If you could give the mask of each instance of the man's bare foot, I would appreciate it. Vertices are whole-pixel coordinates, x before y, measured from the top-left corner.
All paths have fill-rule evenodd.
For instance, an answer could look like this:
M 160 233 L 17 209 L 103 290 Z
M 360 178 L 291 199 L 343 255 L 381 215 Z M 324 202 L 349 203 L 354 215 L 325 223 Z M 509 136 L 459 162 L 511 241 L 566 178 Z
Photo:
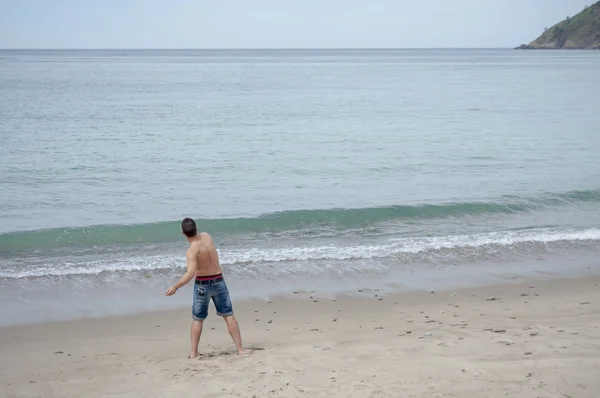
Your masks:
M 252 352 L 252 350 L 248 349 L 242 349 L 238 351 L 238 354 L 241 356 L 247 356 L 251 354 Z
M 195 359 L 199 357 L 197 356 L 199 356 L 197 352 L 196 353 L 192 353 L 187 357 L 190 359 Z

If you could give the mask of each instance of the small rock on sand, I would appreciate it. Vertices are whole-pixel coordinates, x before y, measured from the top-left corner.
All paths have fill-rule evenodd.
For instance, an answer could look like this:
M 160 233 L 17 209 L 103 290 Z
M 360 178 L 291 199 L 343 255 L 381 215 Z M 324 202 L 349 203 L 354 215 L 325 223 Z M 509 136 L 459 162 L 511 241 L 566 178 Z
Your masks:
M 501 329 L 497 328 L 492 330 L 494 331 L 492 332 L 497 333 L 505 333 L 506 331 L 505 329 Z
M 532 332 L 531 331 L 530 336 L 537 336 L 540 334 L 537 332 Z
M 523 354 L 527 356 L 532 355 L 532 352 L 526 352 Z
M 523 293 L 522 292 L 521 297 L 526 297 L 529 295 L 527 293 Z
M 274 321 L 270 320 L 269 319 L 268 324 L 272 324 L 272 322 Z

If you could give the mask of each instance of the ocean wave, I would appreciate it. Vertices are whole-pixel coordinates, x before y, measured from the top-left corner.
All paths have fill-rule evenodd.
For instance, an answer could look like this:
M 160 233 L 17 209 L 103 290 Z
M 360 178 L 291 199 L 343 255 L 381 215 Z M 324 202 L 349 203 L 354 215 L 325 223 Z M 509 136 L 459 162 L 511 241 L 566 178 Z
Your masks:
M 243 248 L 224 251 L 220 253 L 222 265 L 234 274 L 239 276 L 266 273 L 271 276 L 295 274 L 311 274 L 311 263 L 327 260 L 332 261 L 368 260 L 392 257 L 410 258 L 414 262 L 429 262 L 433 259 L 440 261 L 455 259 L 462 256 L 469 256 L 473 260 L 482 259 L 498 253 L 513 253 L 521 249 L 526 245 L 536 244 L 544 246 L 557 243 L 572 244 L 578 242 L 600 242 L 600 229 L 593 228 L 582 230 L 568 230 L 560 231 L 549 229 L 515 230 L 468 235 L 408 238 L 390 238 L 380 244 L 295 246 L 268 248 Z M 94 275 L 102 273 L 183 269 L 185 265 L 184 256 L 164 254 L 160 255 L 118 257 L 90 260 L 82 259 L 78 261 L 54 261 L 25 267 L 14 265 L 0 270 L 0 278 L 18 278 L 52 276 L 87 275 Z M 349 263 L 340 271 L 367 271 L 366 267 L 377 268 L 382 266 L 368 261 Z
M 521 213 L 585 202 L 600 202 L 600 188 L 595 190 L 575 191 L 559 194 L 546 194 L 536 198 L 505 197 L 497 202 L 468 202 L 376 207 L 371 208 L 292 210 L 264 214 L 256 217 L 209 219 L 197 218 L 200 227 L 216 235 L 225 235 L 251 233 L 278 232 L 325 229 L 344 230 L 366 227 L 375 224 L 390 221 L 438 219 L 453 217 L 458 218 L 463 217 Z M 34 251 L 53 249 L 65 247 L 99 247 L 113 245 L 128 245 L 161 243 L 174 241 L 180 237 L 180 225 L 178 221 L 135 225 L 106 225 L 72 228 L 61 228 L 0 234 L 0 256 L 7 256 Z

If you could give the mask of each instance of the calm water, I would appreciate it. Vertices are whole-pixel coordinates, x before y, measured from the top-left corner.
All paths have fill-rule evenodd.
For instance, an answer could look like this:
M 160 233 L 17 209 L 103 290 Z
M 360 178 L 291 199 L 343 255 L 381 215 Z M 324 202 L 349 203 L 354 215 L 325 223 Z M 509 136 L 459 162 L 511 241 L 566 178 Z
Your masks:
M 382 278 L 399 286 L 424 286 L 425 276 L 443 275 L 450 269 L 480 276 L 536 263 L 534 269 L 573 272 L 582 255 L 597 259 L 600 236 L 600 52 L 537 52 L 504 50 L 354 51 L 0 51 L 0 305 L 2 324 L 79 315 L 94 315 L 188 304 L 187 292 L 169 301 L 159 295 L 183 272 L 185 243 L 179 232 L 179 219 L 194 216 L 218 242 L 226 272 L 239 297 L 262 296 L 295 288 L 352 289 L 366 278 Z

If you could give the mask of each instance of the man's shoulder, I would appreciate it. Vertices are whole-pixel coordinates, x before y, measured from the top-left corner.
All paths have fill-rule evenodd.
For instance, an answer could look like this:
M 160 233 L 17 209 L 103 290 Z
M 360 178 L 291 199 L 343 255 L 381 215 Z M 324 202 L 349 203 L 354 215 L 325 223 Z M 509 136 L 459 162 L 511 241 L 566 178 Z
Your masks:
M 212 242 L 212 238 L 209 233 L 205 232 L 200 232 L 199 235 L 203 241 L 210 242 Z
M 201 239 L 194 242 L 188 247 L 187 253 L 191 255 L 208 250 L 213 244 L 211 236 L 207 233 L 203 232 L 198 234 Z
M 194 258 L 197 254 L 198 253 L 197 249 L 192 246 L 190 246 L 186 251 L 186 256 L 189 260 L 189 258 Z

